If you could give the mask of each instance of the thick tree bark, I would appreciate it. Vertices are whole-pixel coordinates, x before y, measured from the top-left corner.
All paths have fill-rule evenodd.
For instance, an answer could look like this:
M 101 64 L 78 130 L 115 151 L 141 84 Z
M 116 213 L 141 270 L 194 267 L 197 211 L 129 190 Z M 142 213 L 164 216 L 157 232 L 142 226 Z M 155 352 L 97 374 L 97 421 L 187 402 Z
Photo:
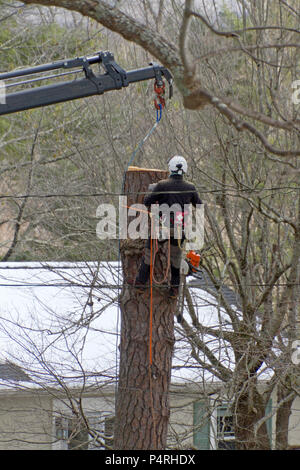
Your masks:
M 265 417 L 265 402 L 263 398 L 257 391 L 256 385 L 249 383 L 250 384 L 244 383 L 244 390 L 238 394 L 235 404 L 235 430 L 236 446 L 238 450 L 270 450 L 270 440 L 268 435 Z M 256 429 L 255 428 L 254 423 L 258 423 L 262 419 L 261 425 Z
M 290 378 L 288 374 L 281 383 L 278 384 L 277 397 L 278 402 L 283 402 L 278 408 L 276 415 L 276 450 L 288 450 L 289 419 L 292 411 L 292 405 L 295 398 L 295 394 L 291 393 L 290 385 L 288 382 Z
M 174 342 L 174 311 L 177 303 L 168 299 L 166 292 L 163 287 L 154 287 L 152 302 L 153 307 L 152 328 L 152 364 L 150 364 L 150 287 L 141 293 L 124 282 L 120 300 L 121 312 L 121 335 L 119 380 L 116 407 L 116 418 L 114 448 L 121 450 L 135 450 L 164 449 L 166 444 L 169 414 L 169 388 L 171 376 L 172 353 Z M 129 169 L 126 175 L 125 186 L 125 193 L 130 193 L 128 199 L 128 207 L 134 202 L 142 203 L 143 198 L 141 194 L 137 197 L 136 193 L 147 191 L 149 183 L 153 183 L 165 177 L 167 173 L 156 170 L 148 170 L 134 171 Z M 121 245 L 121 256 L 124 279 L 134 278 L 137 272 L 143 251 L 144 240 L 134 240 L 126 239 Z M 161 279 L 167 266 L 166 257 L 166 245 L 158 253 L 155 264 L 155 274 L 157 279 Z

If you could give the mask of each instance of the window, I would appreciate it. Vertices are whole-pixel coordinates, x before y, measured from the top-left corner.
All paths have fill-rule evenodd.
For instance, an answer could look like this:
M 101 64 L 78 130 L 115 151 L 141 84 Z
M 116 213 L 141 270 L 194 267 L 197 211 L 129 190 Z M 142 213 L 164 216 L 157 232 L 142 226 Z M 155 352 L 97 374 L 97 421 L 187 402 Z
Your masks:
M 105 436 L 104 434 L 105 440 L 105 445 L 107 449 L 113 448 L 114 438 L 114 429 L 115 417 L 113 416 L 109 416 L 105 417 Z
M 88 450 L 89 440 L 89 434 L 88 430 L 79 418 L 68 419 L 68 450 Z
M 91 433 L 89 445 L 89 450 L 110 450 L 113 446 L 114 420 L 115 419 L 113 415 L 105 413 L 101 413 L 95 414 L 95 413 L 88 416 L 89 425 L 91 429 Z
M 56 439 L 61 442 L 60 449 L 65 450 L 87 450 L 89 443 L 89 435 L 88 431 L 80 419 L 76 417 L 72 418 L 61 416 L 55 417 L 55 433 Z
M 234 422 L 234 417 L 231 410 L 230 403 L 224 402 L 216 402 L 212 396 L 211 400 L 200 400 L 193 403 L 193 443 L 194 447 L 200 450 L 219 449 L 223 449 L 232 450 L 236 449 Z M 271 445 L 272 447 L 272 399 L 270 399 L 267 404 L 265 411 L 267 430 Z
M 53 447 L 54 449 L 67 450 L 100 450 L 111 449 L 113 446 L 114 422 L 114 416 L 107 413 L 93 413 L 89 412 L 84 416 L 88 423 L 88 428 L 83 420 L 78 417 L 72 417 L 60 415 L 55 417 L 54 426 L 55 424 L 55 433 L 56 441 Z
M 67 439 L 67 432 L 68 427 L 67 424 L 66 419 L 61 416 L 57 416 L 59 417 L 55 417 L 55 436 L 58 441 L 65 440 Z
M 224 449 L 231 450 L 235 449 L 235 445 L 234 438 L 235 440 L 233 415 L 230 412 L 227 406 L 222 406 L 217 408 L 217 418 L 216 447 L 218 449 Z

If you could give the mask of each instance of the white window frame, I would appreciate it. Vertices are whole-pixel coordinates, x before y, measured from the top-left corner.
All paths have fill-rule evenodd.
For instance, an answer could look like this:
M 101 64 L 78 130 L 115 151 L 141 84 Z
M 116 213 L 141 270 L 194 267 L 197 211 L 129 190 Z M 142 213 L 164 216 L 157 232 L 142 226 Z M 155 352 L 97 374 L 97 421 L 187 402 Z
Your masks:
M 53 433 L 55 440 L 52 446 L 52 450 L 68 450 L 68 426 L 72 419 L 72 415 L 66 414 L 62 414 L 56 413 L 53 418 Z M 113 418 L 114 414 L 110 412 L 89 412 L 84 413 L 86 418 L 97 432 L 101 433 L 101 438 L 104 442 L 105 432 L 105 420 L 108 418 Z M 105 446 L 99 446 L 93 445 L 93 437 L 89 436 L 88 450 L 105 450 Z M 62 435 L 60 440 L 57 431 L 57 421 L 61 419 L 62 425 L 62 429 L 61 431 Z
M 217 406 L 215 406 L 211 415 L 210 437 L 211 447 L 214 450 L 218 450 L 218 445 L 219 441 L 235 442 L 235 435 L 224 435 L 220 436 L 218 432 L 218 423 L 219 411 L 221 410 L 225 410 L 230 408 L 230 403 L 224 402 L 225 403 L 221 403 Z M 228 415 L 232 417 L 232 415 L 229 411 Z
M 106 412 L 90 412 L 86 414 L 86 417 L 91 424 L 93 428 L 97 432 L 102 435 L 101 436 L 101 440 L 104 441 L 105 429 L 105 422 L 106 418 L 113 417 L 112 413 Z M 105 450 L 105 446 L 99 446 L 93 445 L 93 438 L 94 437 L 90 436 L 90 440 L 88 448 L 90 450 Z

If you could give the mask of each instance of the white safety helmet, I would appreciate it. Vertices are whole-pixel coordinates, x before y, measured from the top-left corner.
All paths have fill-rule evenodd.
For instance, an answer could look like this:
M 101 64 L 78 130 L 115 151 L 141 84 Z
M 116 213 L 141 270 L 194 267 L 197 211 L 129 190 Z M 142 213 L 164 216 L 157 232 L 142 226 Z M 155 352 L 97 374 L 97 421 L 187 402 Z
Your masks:
M 187 173 L 187 163 L 184 157 L 176 155 L 177 156 L 172 157 L 169 162 L 168 164 L 169 166 L 169 170 L 171 174 L 177 174 L 181 175 L 185 173 Z

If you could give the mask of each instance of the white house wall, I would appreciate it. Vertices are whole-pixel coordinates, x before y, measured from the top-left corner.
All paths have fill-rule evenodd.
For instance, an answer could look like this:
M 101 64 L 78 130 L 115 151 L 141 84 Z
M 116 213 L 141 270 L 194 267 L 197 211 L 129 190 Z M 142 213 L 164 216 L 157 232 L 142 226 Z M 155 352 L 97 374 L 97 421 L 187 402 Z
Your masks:
M 31 396 L 25 397 L 21 393 L 18 395 L 0 396 L 0 450 L 51 450 L 53 436 L 52 433 L 52 401 L 50 397 L 45 397 Z

